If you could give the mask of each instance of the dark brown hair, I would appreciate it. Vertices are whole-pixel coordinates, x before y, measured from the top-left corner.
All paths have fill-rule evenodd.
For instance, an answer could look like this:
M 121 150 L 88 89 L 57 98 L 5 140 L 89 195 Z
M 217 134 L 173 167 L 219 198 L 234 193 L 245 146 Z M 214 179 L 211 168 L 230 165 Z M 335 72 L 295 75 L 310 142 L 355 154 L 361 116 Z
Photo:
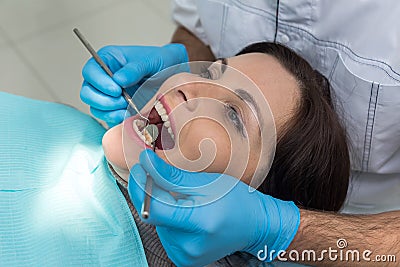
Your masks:
M 300 99 L 293 116 L 278 133 L 275 156 L 270 170 L 266 178 L 258 190 L 264 193 L 283 200 L 292 200 L 298 205 L 308 208 L 330 211 L 338 211 L 342 206 L 346 196 L 349 182 L 350 163 L 345 130 L 341 125 L 332 103 L 329 82 L 324 76 L 314 69 L 302 58 L 289 48 L 279 44 L 263 42 L 250 45 L 241 51 L 238 55 L 257 52 L 268 54 L 276 58 L 280 63 L 297 81 L 300 91 Z

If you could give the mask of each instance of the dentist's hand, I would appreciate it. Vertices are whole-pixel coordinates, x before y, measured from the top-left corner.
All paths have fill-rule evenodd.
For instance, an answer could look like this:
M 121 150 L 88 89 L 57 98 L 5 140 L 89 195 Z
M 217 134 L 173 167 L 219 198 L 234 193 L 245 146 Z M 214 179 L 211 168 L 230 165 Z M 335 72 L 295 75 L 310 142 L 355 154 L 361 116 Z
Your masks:
M 82 101 L 90 106 L 91 112 L 94 116 L 106 122 L 111 126 L 119 123 L 123 120 L 127 103 L 121 95 L 122 94 L 121 87 L 125 88 L 129 88 L 128 93 L 133 94 L 142 80 L 149 77 L 166 68 L 177 64 L 187 62 L 188 58 L 186 50 L 184 46 L 180 44 L 169 44 L 162 47 L 138 46 L 107 46 L 99 50 L 98 54 L 114 74 L 111 79 L 93 58 L 87 61 L 83 68 L 82 73 L 84 80 L 80 94 Z
M 155 225 L 162 243 L 168 255 L 174 263 L 180 266 L 202 266 L 224 257 L 236 251 L 245 251 L 270 261 L 276 256 L 276 252 L 287 248 L 295 236 L 300 220 L 299 209 L 291 202 L 282 201 L 256 191 L 249 193 L 249 186 L 228 175 L 209 173 L 194 173 L 181 170 L 167 164 L 150 150 L 144 150 L 140 156 L 140 166 L 138 163 L 132 168 L 128 188 L 131 199 L 137 210 L 141 210 L 145 194 L 143 190 L 146 180 L 146 171 L 154 178 L 150 213 L 150 217 L 145 221 Z M 276 250 L 271 259 L 269 255 L 270 250 Z M 264 251 L 267 246 L 268 252 Z

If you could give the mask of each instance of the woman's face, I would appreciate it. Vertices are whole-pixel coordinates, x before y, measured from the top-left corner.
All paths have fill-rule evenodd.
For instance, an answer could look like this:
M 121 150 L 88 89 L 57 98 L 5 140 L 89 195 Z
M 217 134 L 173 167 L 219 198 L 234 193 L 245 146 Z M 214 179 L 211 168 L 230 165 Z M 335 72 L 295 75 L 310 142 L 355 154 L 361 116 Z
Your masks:
M 224 173 L 237 177 L 249 184 L 255 173 L 260 172 L 262 177 L 266 177 L 265 173 L 273 159 L 276 136 L 282 126 L 292 115 L 299 96 L 298 87 L 295 80 L 279 63 L 274 57 L 259 53 L 252 53 L 226 59 L 226 67 L 219 61 L 213 63 L 203 75 L 188 73 L 180 73 L 171 77 L 163 83 L 158 93 L 141 111 L 149 116 L 150 122 L 159 126 L 159 137 L 155 143 L 155 152 L 168 163 L 185 170 Z M 106 157 L 121 177 L 127 179 L 131 167 L 138 162 L 138 156 L 146 146 L 137 130 L 143 128 L 137 115 L 127 119 L 122 123 L 110 129 L 103 138 L 103 145 Z

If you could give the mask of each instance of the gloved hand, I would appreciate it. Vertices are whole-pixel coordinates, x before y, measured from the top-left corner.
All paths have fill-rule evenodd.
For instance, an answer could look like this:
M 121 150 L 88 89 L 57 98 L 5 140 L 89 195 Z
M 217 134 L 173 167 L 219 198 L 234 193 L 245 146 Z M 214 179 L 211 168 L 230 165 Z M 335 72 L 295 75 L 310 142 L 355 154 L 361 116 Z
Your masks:
M 123 120 L 127 103 L 121 95 L 122 94 L 121 87 L 130 89 L 128 93 L 133 94 L 142 80 L 149 77 L 166 68 L 174 65 L 188 61 L 188 56 L 185 47 L 180 44 L 169 44 L 162 47 L 138 46 L 107 46 L 99 50 L 98 54 L 114 74 L 111 79 L 93 58 L 89 59 L 83 68 L 82 73 L 84 80 L 80 94 L 82 101 L 90 106 L 91 113 L 96 117 L 106 122 L 111 126 L 119 123 Z
M 146 180 L 146 170 L 154 179 L 150 211 L 150 216 L 145 222 L 155 225 L 161 241 L 170 259 L 179 266 L 202 266 L 224 257 L 236 251 L 245 251 L 257 256 L 265 257 L 265 261 L 272 261 L 279 251 L 287 248 L 296 234 L 300 220 L 300 212 L 293 202 L 282 201 L 256 191 L 249 193 L 249 186 L 228 175 L 209 173 L 200 173 L 188 172 L 169 165 L 150 150 L 144 150 L 140 156 L 140 164 L 133 165 L 128 187 L 129 194 L 136 209 L 140 211 L 145 195 L 143 190 Z M 271 250 L 276 250 L 269 258 Z M 175 192 L 172 196 L 170 192 Z

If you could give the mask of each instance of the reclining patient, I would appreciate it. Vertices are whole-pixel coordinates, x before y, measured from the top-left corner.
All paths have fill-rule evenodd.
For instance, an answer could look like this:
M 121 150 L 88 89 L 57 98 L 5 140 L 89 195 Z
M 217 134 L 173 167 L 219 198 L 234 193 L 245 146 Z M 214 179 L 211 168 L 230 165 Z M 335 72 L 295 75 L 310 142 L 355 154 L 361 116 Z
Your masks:
M 337 211 L 341 208 L 347 193 L 349 170 L 349 159 L 345 133 L 334 110 L 327 80 L 291 50 L 278 44 L 260 43 L 247 47 L 235 57 L 218 60 L 199 75 L 188 73 L 179 73 L 166 80 L 155 97 L 142 110 L 159 129 L 160 134 L 155 143 L 155 153 L 174 166 L 191 171 L 203 171 L 229 174 L 265 193 L 284 200 L 291 200 L 303 208 Z M 72 108 L 60 104 L 37 101 L 2 93 L 0 97 L 0 135 L 2 144 L 0 150 L 0 266 L 112 265 L 123 266 L 172 266 L 152 226 L 142 222 L 129 199 L 126 188 L 130 168 L 137 162 L 139 153 L 150 144 L 138 116 L 129 117 L 122 123 L 107 131 L 92 118 Z M 239 265 L 256 259 L 238 252 L 213 264 L 220 266 Z

